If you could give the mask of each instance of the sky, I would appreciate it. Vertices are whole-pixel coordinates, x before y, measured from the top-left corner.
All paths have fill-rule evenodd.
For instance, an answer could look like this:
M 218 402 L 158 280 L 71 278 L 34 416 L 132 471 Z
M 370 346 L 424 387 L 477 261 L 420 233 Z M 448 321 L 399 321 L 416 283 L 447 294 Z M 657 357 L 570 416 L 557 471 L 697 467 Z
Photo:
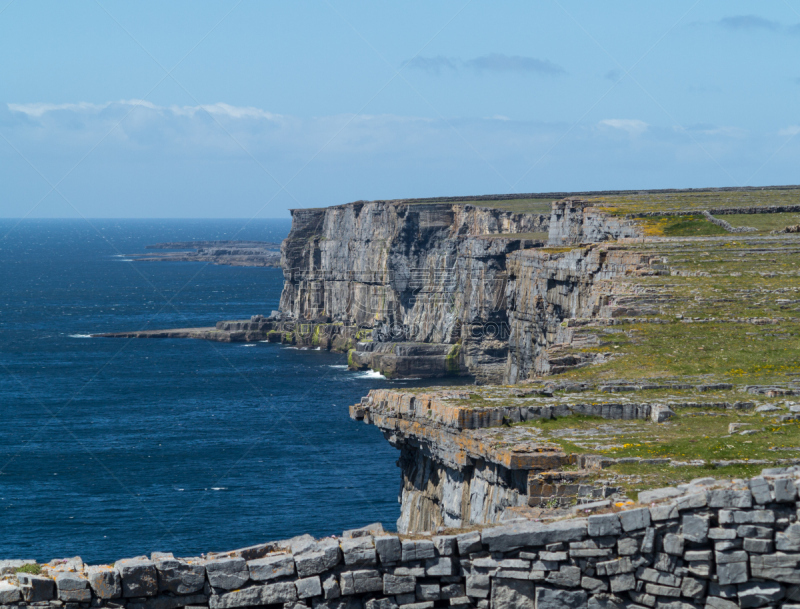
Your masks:
M 173 218 L 286 218 L 290 208 L 319 207 L 361 200 L 533 192 L 800 184 L 800 0 L 755 2 L 696 0 L 599 2 L 595 0 L 350 2 L 339 0 L 268 2 L 264 0 L 137 2 L 98 0 L 0 0 L 0 217 Z

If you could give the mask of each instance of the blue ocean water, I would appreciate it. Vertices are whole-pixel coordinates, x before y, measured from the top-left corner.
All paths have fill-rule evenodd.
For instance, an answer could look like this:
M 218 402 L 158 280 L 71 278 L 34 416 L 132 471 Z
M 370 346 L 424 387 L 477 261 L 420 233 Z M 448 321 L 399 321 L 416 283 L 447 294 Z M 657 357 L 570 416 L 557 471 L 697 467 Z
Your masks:
M 349 420 L 347 407 L 373 388 L 404 385 L 347 369 L 344 355 L 259 343 L 253 346 L 178 339 L 139 340 L 86 338 L 89 333 L 209 325 L 220 319 L 240 318 L 277 309 L 282 282 L 281 269 L 216 266 L 189 262 L 131 262 L 125 255 L 142 252 L 149 243 L 197 239 L 243 239 L 279 241 L 289 232 L 289 220 L 256 220 L 245 226 L 241 220 L 24 220 L 0 220 L 0 558 L 35 558 L 41 561 L 77 555 L 93 563 L 164 550 L 186 557 L 308 533 L 323 536 L 379 520 L 392 529 L 399 514 L 397 453 L 375 428 Z

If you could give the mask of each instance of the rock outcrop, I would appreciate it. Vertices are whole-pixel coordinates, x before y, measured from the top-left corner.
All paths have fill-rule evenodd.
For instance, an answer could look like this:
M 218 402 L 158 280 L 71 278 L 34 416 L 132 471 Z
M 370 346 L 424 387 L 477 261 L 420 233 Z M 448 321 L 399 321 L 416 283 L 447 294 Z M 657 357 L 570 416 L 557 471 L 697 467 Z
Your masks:
M 426 376 L 467 373 L 482 379 L 501 378 L 506 359 L 507 341 L 497 337 L 497 329 L 507 324 L 505 301 L 506 260 L 509 253 L 544 244 L 531 233 L 541 233 L 548 227 L 549 217 L 536 214 L 521 214 L 466 205 L 438 204 L 411 205 L 394 202 L 361 202 L 318 210 L 294 210 L 292 231 L 281 248 L 285 280 L 280 311 L 297 321 L 329 318 L 333 322 L 372 330 L 371 343 L 388 343 L 379 347 L 362 342 L 350 359 L 354 366 L 374 367 L 389 375 L 418 375 L 428 370 Z M 436 359 L 438 364 L 418 369 L 414 359 L 423 356 Z M 408 343 L 399 351 L 395 343 Z

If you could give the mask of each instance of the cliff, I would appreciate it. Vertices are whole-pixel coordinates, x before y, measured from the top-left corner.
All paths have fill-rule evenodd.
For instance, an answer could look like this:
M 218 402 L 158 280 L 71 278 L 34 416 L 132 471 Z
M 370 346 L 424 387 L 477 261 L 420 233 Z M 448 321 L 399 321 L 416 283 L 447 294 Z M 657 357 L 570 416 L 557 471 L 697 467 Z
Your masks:
M 285 280 L 280 309 L 294 320 L 316 320 L 371 330 L 370 341 L 359 342 L 350 358 L 355 367 L 373 367 L 391 376 L 440 376 L 465 373 L 484 379 L 499 378 L 507 356 L 507 340 L 496 336 L 497 329 L 507 326 L 505 296 L 507 256 L 512 252 L 541 245 L 550 218 L 537 214 L 522 214 L 467 205 L 439 204 L 407 204 L 392 202 L 358 203 L 318 210 L 293 210 L 293 229 L 281 248 Z

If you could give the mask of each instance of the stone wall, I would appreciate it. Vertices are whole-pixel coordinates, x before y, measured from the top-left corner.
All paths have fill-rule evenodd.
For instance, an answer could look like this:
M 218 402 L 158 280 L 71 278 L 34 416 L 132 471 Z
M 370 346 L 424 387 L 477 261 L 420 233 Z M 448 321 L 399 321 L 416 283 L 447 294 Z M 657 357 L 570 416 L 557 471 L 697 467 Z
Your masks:
M 800 474 L 796 469 L 767 471 L 748 481 L 719 482 L 706 477 L 683 486 L 639 493 L 640 505 L 618 511 L 546 522 L 522 520 L 484 529 L 410 538 L 385 533 L 379 525 L 347 532 L 342 537 L 317 540 L 306 536 L 203 557 L 178 559 L 166 553 L 121 560 L 112 565 L 86 566 L 78 558 L 48 563 L 38 575 L 15 571 L 26 561 L 0 561 L 0 607 L 147 609 L 230 609 L 256 607 L 334 609 L 431 609 L 438 607 L 510 609 L 529 607 L 539 609 L 744 609 L 773 606 L 788 609 L 800 606 L 800 525 L 798 521 Z

